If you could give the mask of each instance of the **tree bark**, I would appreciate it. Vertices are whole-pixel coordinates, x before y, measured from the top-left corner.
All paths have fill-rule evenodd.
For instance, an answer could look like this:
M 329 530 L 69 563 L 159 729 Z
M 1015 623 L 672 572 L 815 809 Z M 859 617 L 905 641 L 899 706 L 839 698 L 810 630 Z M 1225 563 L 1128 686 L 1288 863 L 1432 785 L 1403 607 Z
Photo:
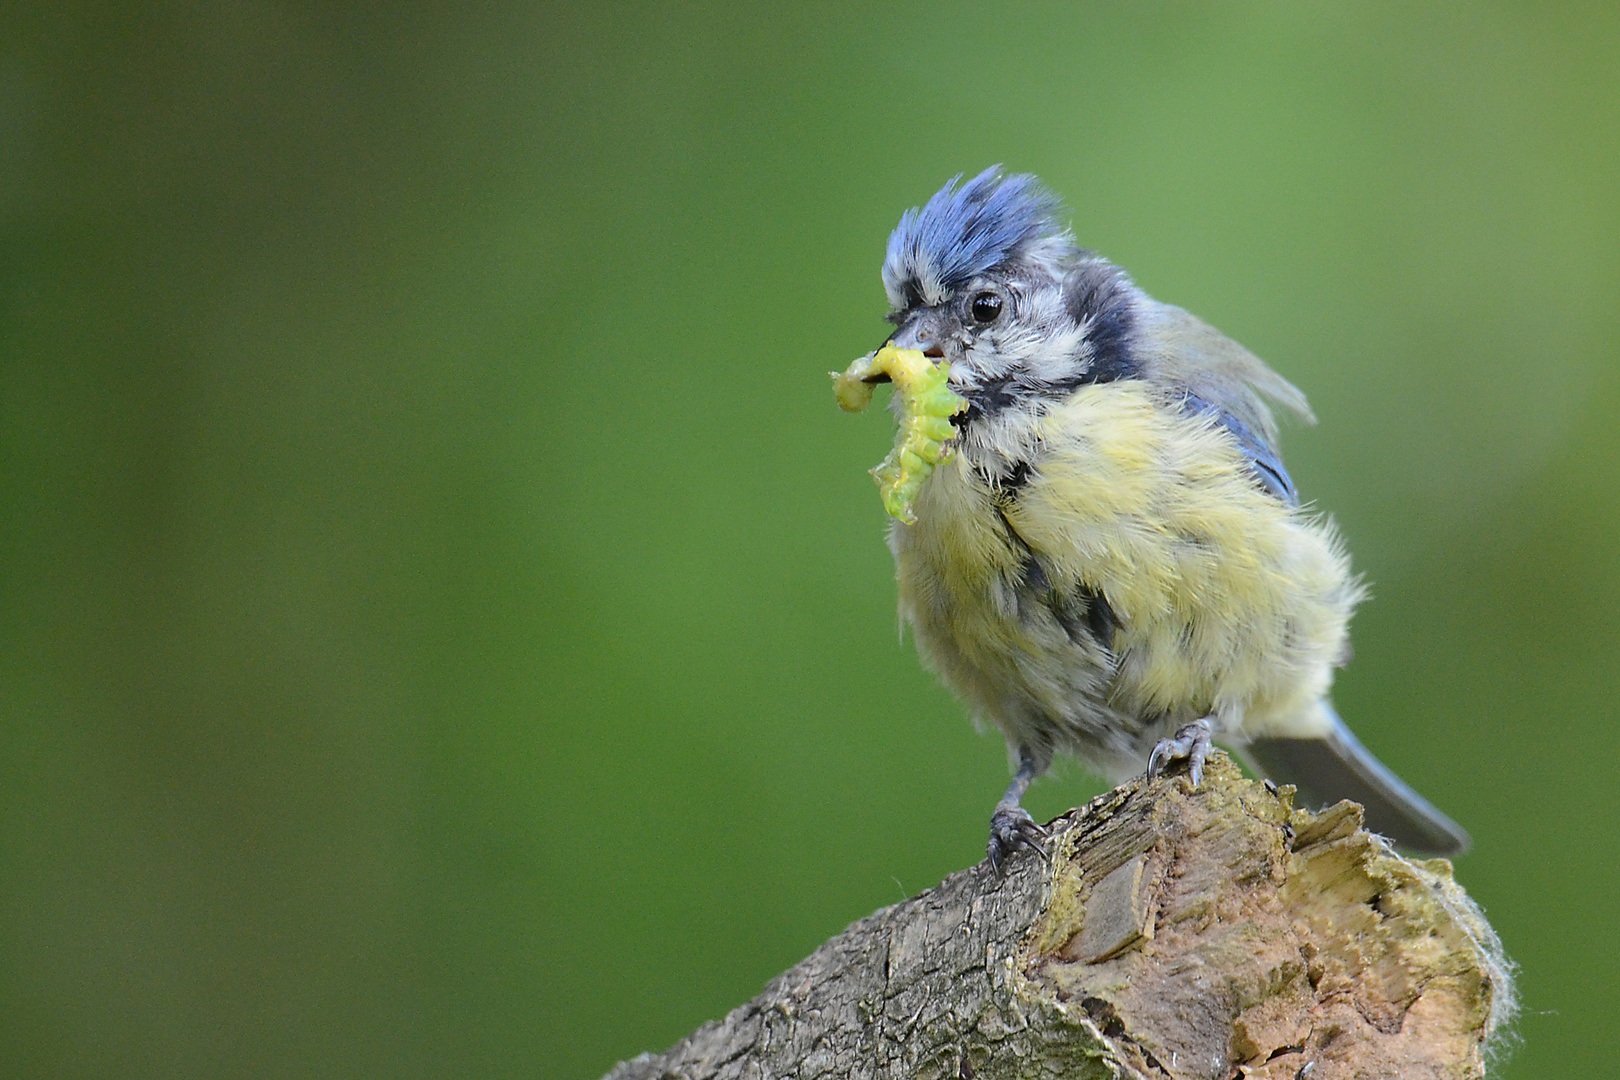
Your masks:
M 1030 1077 L 1312 1080 L 1482 1076 L 1492 1039 L 1504 1031 L 1515 1007 L 1510 965 L 1482 914 L 1453 880 L 1449 861 L 1408 862 L 1361 828 L 1360 807 L 1344 802 L 1315 814 L 1291 808 L 1292 790 L 1249 781 L 1219 753 L 1195 792 L 1184 776 L 1130 782 L 1053 821 L 1049 864 L 1030 852 L 1016 856 L 1004 877 L 984 863 L 950 876 L 938 886 L 853 924 L 723 1020 L 706 1024 L 662 1055 L 644 1054 L 613 1069 L 607 1080 L 720 1080 L 786 1077 L 1026 1078 Z

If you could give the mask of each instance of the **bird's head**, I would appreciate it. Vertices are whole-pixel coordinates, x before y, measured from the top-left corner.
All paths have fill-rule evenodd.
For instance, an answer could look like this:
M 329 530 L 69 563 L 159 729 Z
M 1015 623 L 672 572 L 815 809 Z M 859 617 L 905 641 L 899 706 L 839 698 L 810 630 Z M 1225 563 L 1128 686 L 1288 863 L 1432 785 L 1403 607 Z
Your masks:
M 882 277 L 892 307 L 893 343 L 949 362 L 951 386 L 971 401 L 969 419 L 1064 396 L 1082 383 L 1112 380 L 1131 373 L 1130 339 L 1137 291 L 1122 271 L 1077 245 L 1062 219 L 1063 207 L 1032 175 L 1003 173 L 998 165 L 963 183 L 954 177 L 922 207 L 906 211 L 889 239 Z

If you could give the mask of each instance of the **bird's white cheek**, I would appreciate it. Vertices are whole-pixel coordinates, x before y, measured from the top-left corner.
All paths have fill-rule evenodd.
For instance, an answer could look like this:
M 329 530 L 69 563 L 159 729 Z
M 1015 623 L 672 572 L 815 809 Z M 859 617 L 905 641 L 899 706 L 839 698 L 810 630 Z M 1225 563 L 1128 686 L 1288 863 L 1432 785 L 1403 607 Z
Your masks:
M 984 379 L 997 377 L 1005 373 L 1010 366 L 1008 360 L 996 347 L 995 343 L 981 339 L 973 344 L 965 353 L 960 365 L 967 369 L 962 378 L 976 384 Z M 958 374 L 953 364 L 953 379 Z
M 1050 338 L 1031 351 L 1026 367 L 1035 380 L 1041 382 L 1055 382 L 1072 376 L 1078 365 L 1078 360 L 1084 347 L 1085 335 L 1083 329 L 1071 328 L 1053 333 Z

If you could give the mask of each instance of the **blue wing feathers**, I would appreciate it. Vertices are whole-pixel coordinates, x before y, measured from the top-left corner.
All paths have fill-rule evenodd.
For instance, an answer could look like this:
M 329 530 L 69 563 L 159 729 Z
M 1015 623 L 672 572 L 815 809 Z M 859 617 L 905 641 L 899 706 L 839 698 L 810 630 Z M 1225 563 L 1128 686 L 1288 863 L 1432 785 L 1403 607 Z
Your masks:
M 1222 427 L 1230 433 L 1248 461 L 1257 482 L 1270 494 L 1289 505 L 1299 505 L 1298 493 L 1277 452 L 1267 441 L 1236 416 L 1198 395 L 1188 391 L 1183 396 L 1183 408 L 1190 413 L 1210 415 Z

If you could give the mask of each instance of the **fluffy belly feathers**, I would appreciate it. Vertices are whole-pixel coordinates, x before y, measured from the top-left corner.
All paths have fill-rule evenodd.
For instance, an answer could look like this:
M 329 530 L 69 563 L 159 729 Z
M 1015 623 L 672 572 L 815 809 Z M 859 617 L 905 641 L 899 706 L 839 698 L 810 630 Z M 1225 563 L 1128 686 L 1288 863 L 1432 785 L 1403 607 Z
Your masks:
M 979 448 L 971 438 L 920 490 L 914 524 L 892 526 L 902 615 L 913 627 L 924 655 L 949 686 L 1013 741 L 1045 753 L 1070 750 L 1111 775 L 1135 770 L 1163 729 L 1208 714 L 1232 742 L 1260 734 L 1318 735 L 1328 722 L 1317 706 L 1345 649 L 1347 620 L 1360 592 L 1331 527 L 1262 491 L 1223 429 L 1156 399 L 1146 383 L 1121 381 L 1084 387 L 1040 419 L 1023 448 Z M 988 460 L 1029 462 L 1020 485 L 997 484 Z

